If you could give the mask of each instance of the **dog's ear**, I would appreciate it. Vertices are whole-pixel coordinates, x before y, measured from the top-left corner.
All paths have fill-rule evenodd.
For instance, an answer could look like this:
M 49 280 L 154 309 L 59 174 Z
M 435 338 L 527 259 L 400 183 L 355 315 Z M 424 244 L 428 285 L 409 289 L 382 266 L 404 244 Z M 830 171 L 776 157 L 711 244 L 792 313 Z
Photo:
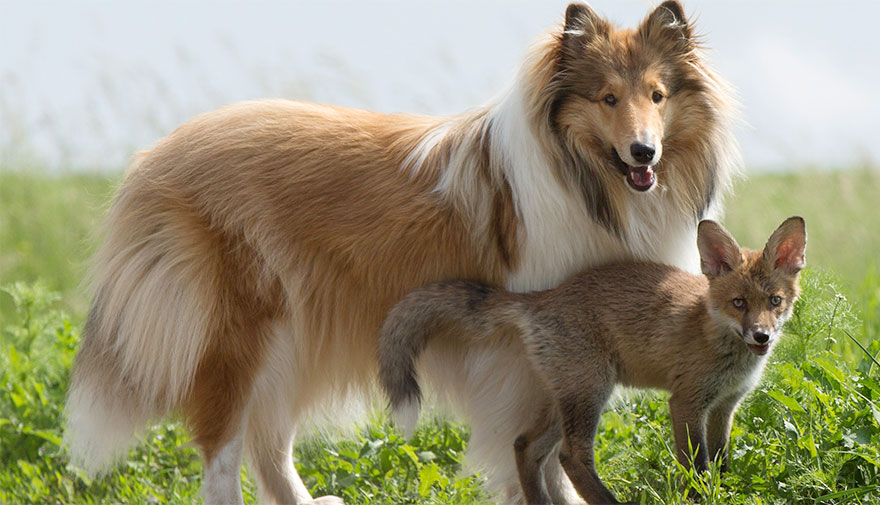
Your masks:
M 697 241 L 701 259 L 701 270 L 709 279 L 714 278 L 734 270 L 739 267 L 743 260 L 742 251 L 734 238 L 719 224 L 710 220 L 704 220 L 699 223 L 697 235 Z
M 764 248 L 763 259 L 771 269 L 781 269 L 790 276 L 796 274 L 805 267 L 806 232 L 804 219 L 798 216 L 794 216 L 787 219 L 774 231 Z
M 565 14 L 564 29 L 562 35 L 562 46 L 567 56 L 576 56 L 581 48 L 585 45 L 597 35 L 608 31 L 607 22 L 600 18 L 588 4 L 576 2 L 568 5 Z
M 575 36 L 588 35 L 593 32 L 593 28 L 599 20 L 598 16 L 589 5 L 582 3 L 572 3 L 568 5 L 565 13 L 564 32 Z
M 683 54 L 692 51 L 696 46 L 693 29 L 685 16 L 682 4 L 677 0 L 667 0 L 657 7 L 643 22 L 639 29 L 641 35 L 655 46 L 664 47 L 669 51 Z

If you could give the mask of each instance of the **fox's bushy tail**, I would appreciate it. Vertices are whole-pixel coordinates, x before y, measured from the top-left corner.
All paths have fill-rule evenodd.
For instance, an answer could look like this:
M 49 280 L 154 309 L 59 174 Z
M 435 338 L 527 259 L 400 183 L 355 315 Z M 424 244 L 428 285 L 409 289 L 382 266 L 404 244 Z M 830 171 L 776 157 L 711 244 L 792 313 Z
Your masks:
M 412 433 L 417 421 L 422 395 L 415 368 L 416 361 L 431 340 L 442 335 L 451 335 L 450 330 L 455 330 L 457 335 L 477 340 L 491 334 L 503 324 L 516 323 L 516 303 L 508 297 L 505 291 L 482 284 L 468 281 L 451 281 L 413 290 L 390 310 L 381 328 L 378 349 L 379 375 L 381 386 L 389 400 L 395 424 L 408 435 Z

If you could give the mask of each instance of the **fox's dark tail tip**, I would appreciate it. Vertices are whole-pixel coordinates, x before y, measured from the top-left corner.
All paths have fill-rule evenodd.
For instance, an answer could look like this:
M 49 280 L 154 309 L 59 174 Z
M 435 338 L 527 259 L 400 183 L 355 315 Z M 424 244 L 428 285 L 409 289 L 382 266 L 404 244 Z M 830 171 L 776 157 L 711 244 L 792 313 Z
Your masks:
M 401 430 L 408 438 L 412 436 L 418 421 L 422 394 L 416 375 L 413 362 L 409 361 L 408 363 L 391 365 L 383 362 L 380 366 L 380 383 L 388 398 L 392 421 L 397 428 Z

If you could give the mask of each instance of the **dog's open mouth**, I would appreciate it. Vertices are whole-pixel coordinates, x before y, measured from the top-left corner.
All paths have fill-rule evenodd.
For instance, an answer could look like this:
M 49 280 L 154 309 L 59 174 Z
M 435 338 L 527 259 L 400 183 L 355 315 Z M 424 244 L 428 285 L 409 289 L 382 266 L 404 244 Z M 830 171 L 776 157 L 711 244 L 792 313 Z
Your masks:
M 612 148 L 613 157 L 616 165 L 630 186 L 637 191 L 647 191 L 652 188 L 656 180 L 653 165 L 639 166 L 635 167 L 629 165 L 623 161 L 615 149 Z
M 768 352 L 769 348 L 769 344 L 747 344 L 751 352 L 757 355 L 764 355 Z

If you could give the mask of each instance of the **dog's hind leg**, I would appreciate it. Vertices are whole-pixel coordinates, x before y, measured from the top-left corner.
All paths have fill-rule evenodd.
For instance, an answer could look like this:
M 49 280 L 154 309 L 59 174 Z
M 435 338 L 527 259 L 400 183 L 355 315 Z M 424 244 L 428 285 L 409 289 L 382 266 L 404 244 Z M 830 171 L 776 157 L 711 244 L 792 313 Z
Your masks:
M 183 406 L 183 412 L 194 436 L 194 442 L 202 451 L 204 458 L 204 476 L 202 493 L 205 505 L 220 504 L 243 504 L 240 483 L 240 475 L 245 434 L 255 377 L 264 360 L 266 339 L 265 322 L 252 317 L 248 318 L 239 313 L 230 313 L 224 321 L 218 321 L 209 345 L 198 366 L 191 389 Z
M 282 421 L 281 416 L 274 413 L 270 405 L 255 405 L 250 417 L 247 436 L 248 455 L 257 478 L 262 502 L 280 504 L 300 504 L 311 500 L 311 496 L 299 476 L 293 464 L 292 448 L 295 430 L 292 419 Z
M 292 399 L 287 393 L 293 384 L 276 384 L 272 381 L 264 380 L 270 376 L 264 374 L 257 384 L 254 400 L 252 404 L 247 431 L 247 452 L 258 482 L 262 502 L 282 505 L 312 503 L 312 497 L 299 476 L 293 464 L 293 444 L 297 419 L 291 405 Z
M 206 456 L 203 485 L 201 493 L 205 504 L 243 504 L 240 482 L 240 472 L 241 466 L 243 430 L 239 429 L 235 436 L 212 455 L 209 460 Z
M 205 505 L 222 504 L 243 504 L 240 483 L 244 429 L 247 415 L 246 408 L 251 384 L 245 373 L 212 360 L 211 365 L 203 367 L 196 377 L 190 399 L 184 409 L 195 439 L 204 456 L 204 474 L 202 493 Z M 212 374 L 204 370 L 213 370 Z
M 309 390 L 299 371 L 304 365 L 296 359 L 305 353 L 298 352 L 292 332 L 280 326 L 271 329 L 271 338 L 266 358 L 256 377 L 253 396 L 250 405 L 245 443 L 248 460 L 257 479 L 261 503 L 283 505 L 322 504 L 328 505 L 343 504 L 342 500 L 332 495 L 313 499 L 294 466 L 293 445 L 297 426 L 303 415 L 303 407 L 308 404 Z
M 281 419 L 273 416 L 274 412 L 265 408 L 270 406 L 264 405 L 251 411 L 247 437 L 248 454 L 259 483 L 261 499 L 260 503 L 283 505 L 319 505 L 343 505 L 342 499 L 334 496 L 326 496 L 313 499 L 294 467 L 292 451 L 295 431 L 293 422 L 278 424 Z

